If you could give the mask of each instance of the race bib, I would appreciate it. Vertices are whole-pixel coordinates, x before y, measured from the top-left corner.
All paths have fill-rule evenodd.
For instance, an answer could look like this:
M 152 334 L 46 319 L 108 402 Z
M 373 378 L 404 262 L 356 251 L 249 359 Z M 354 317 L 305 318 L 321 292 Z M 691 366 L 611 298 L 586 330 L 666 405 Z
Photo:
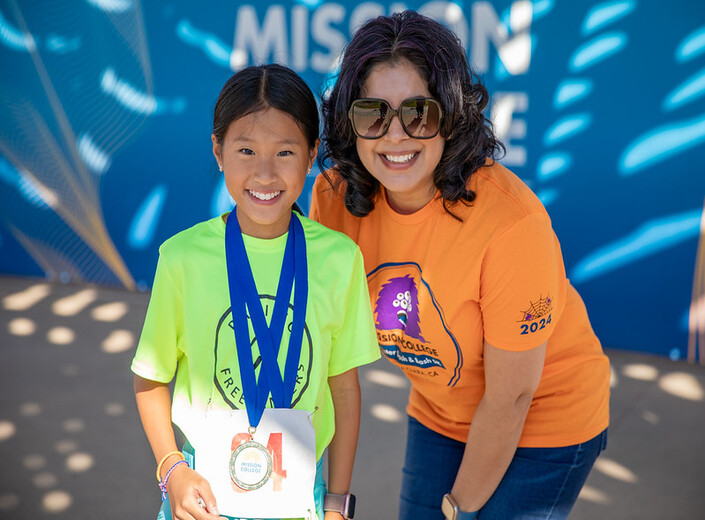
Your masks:
M 315 432 L 310 417 L 310 411 L 274 408 L 265 410 L 257 429 L 250 429 L 246 410 L 220 411 L 210 411 L 193 439 L 189 439 L 195 450 L 195 470 L 208 481 L 215 496 L 220 514 L 236 517 L 255 518 L 315 518 L 314 484 L 316 472 Z

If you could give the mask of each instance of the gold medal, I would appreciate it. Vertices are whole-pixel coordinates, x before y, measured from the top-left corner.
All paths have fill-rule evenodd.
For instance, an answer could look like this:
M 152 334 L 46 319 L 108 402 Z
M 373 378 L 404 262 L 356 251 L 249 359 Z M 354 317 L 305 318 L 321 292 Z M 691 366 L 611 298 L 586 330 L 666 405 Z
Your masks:
M 271 477 L 273 464 L 271 455 L 265 446 L 258 442 L 251 439 L 237 447 L 232 453 L 230 460 L 229 469 L 230 475 L 232 480 L 237 486 L 246 491 L 250 491 L 258 489 L 265 485 Z

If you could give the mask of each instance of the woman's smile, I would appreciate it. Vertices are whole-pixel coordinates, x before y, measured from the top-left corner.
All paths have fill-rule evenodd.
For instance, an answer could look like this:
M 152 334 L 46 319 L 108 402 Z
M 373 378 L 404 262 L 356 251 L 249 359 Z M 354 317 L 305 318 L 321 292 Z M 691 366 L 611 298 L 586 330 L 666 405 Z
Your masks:
M 420 152 L 412 152 L 408 153 L 400 154 L 385 153 L 379 154 L 384 160 L 390 163 L 393 163 L 394 166 L 398 166 L 404 168 L 412 165 L 415 160 L 418 156 Z M 388 165 L 388 167 L 393 167 L 392 165 Z

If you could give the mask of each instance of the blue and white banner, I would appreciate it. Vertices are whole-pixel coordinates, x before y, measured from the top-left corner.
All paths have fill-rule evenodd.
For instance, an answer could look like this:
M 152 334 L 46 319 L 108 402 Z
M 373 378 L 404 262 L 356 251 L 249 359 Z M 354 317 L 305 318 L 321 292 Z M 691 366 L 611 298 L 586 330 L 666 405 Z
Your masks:
M 340 52 L 356 28 L 369 18 L 407 8 L 416 9 L 445 23 L 456 32 L 492 95 L 491 116 L 508 152 L 502 162 L 522 177 L 545 203 L 562 244 L 568 274 L 586 301 L 596 331 L 606 346 L 654 352 L 676 359 L 686 357 L 689 329 L 705 320 L 705 293 L 698 256 L 705 186 L 705 4 L 700 0 L 537 0 L 366 2 L 309 0 L 244 3 L 223 0 L 143 2 L 136 0 L 75 0 L 67 2 L 1 0 L 0 5 L 0 251 L 0 272 L 146 289 L 151 285 L 159 243 L 178 231 L 228 209 L 232 205 L 211 152 L 212 111 L 221 86 L 236 68 L 275 60 L 294 68 L 319 95 L 333 82 Z M 309 205 L 312 177 L 299 202 L 305 210 Z

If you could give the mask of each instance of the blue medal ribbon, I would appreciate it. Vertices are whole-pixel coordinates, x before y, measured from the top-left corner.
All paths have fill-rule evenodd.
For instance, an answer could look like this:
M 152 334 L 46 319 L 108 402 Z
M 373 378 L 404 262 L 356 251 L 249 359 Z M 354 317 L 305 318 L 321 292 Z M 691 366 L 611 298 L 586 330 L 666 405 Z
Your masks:
M 227 219 L 225 237 L 226 262 L 235 340 L 243 390 L 243 395 L 250 425 L 255 427 L 259 424 L 270 394 L 276 408 L 291 408 L 301 352 L 308 295 L 308 280 L 305 236 L 300 220 L 292 214 L 271 322 L 268 327 L 259 296 L 235 211 L 231 211 Z M 293 287 L 293 319 L 283 376 L 279 370 L 278 356 Z M 256 376 L 251 347 L 257 341 L 261 359 L 259 382 Z M 254 340 L 249 339 L 248 310 L 255 336 Z

